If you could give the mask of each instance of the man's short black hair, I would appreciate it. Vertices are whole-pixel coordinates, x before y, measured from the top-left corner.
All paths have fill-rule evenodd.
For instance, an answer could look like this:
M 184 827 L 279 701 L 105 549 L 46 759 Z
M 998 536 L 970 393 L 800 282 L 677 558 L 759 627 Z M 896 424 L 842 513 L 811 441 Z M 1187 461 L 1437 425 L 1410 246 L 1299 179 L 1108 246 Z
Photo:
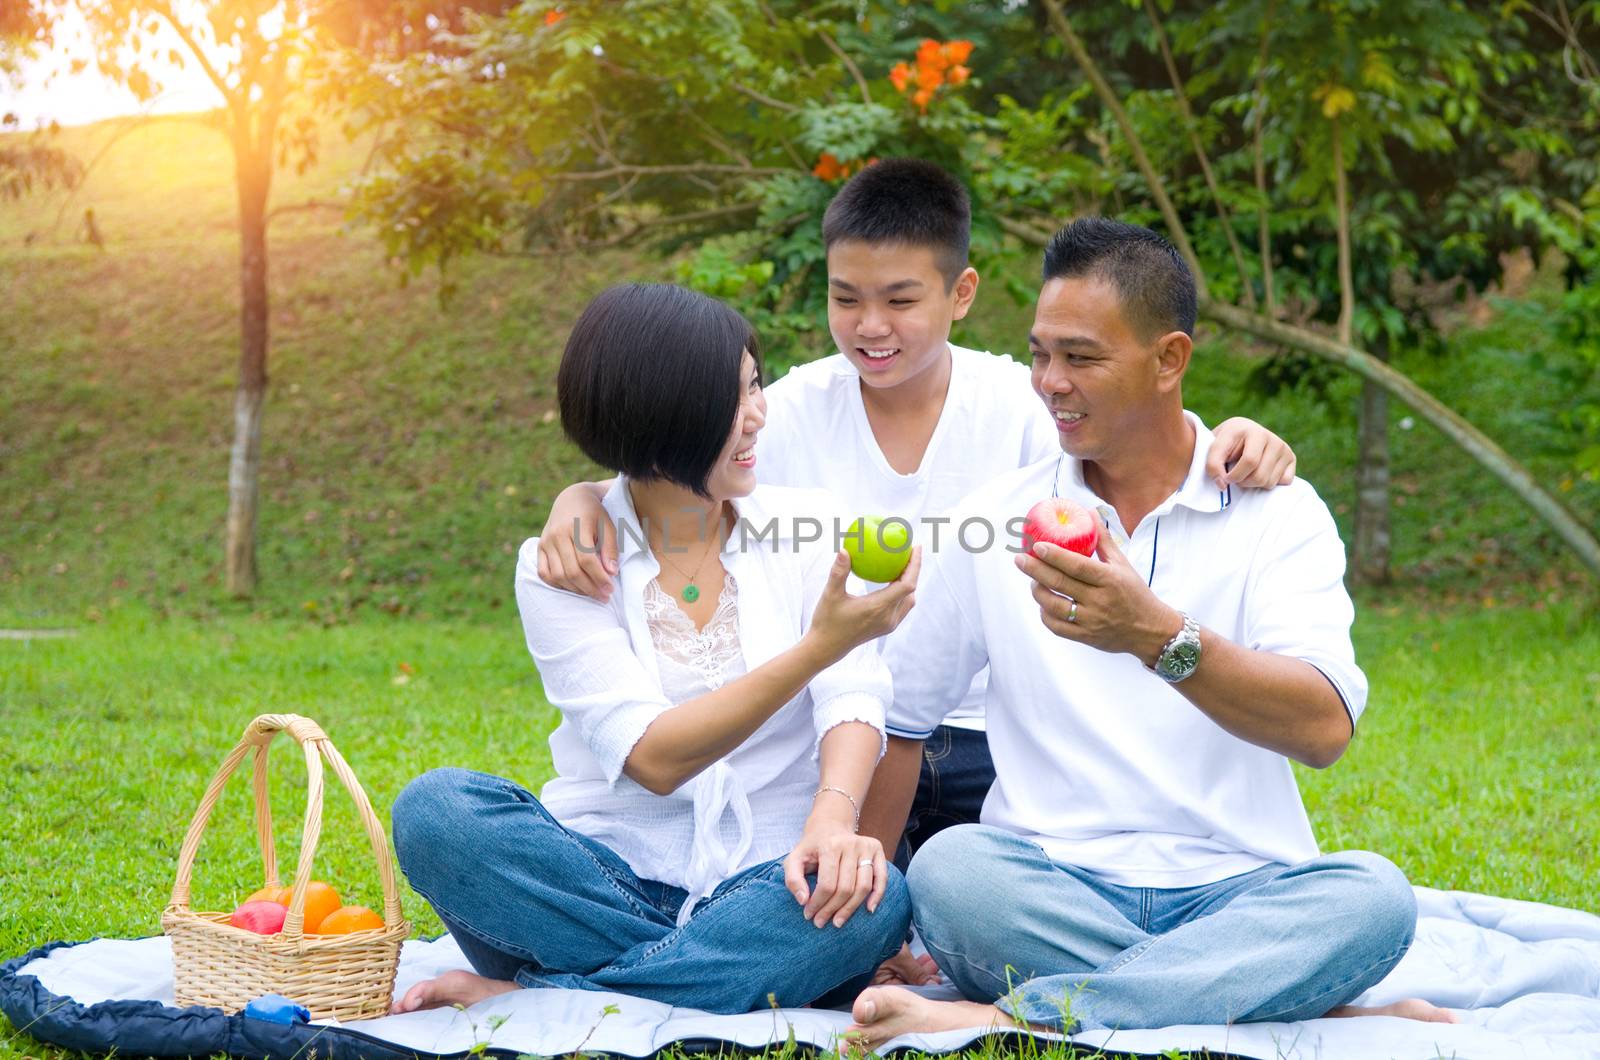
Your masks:
M 606 289 L 585 307 L 567 341 L 556 379 L 562 428 L 584 453 L 601 466 L 641 480 L 666 479 L 706 496 L 707 480 L 728 440 L 741 403 L 741 357 L 747 349 L 761 366 L 756 333 L 737 311 L 717 300 L 674 284 L 625 284 Z
M 1044 253 L 1043 282 L 1059 278 L 1093 277 L 1109 283 L 1116 289 L 1129 324 L 1145 339 L 1177 330 L 1193 337 L 1197 313 L 1196 291 L 1192 274 L 1185 260 L 1167 240 L 1150 229 L 1101 217 L 1085 217 L 1069 223 L 1052 238 Z
M 934 251 L 948 290 L 968 265 L 971 219 L 970 198 L 962 182 L 932 162 L 913 158 L 889 158 L 866 166 L 846 183 L 826 209 L 822 224 L 825 249 L 839 241 L 855 240 L 871 244 L 902 244 L 928 247 Z

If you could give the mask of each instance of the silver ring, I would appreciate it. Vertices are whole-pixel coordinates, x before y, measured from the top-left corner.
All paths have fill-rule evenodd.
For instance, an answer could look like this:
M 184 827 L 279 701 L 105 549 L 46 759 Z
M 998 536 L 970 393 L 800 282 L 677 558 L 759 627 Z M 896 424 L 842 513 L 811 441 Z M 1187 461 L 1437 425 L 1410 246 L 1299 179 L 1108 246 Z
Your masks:
M 1066 620 L 1069 623 L 1076 623 L 1077 619 L 1078 603 L 1074 598 L 1068 597 L 1071 605 Z
M 869 866 L 874 863 L 874 858 L 870 857 L 865 857 L 858 860 L 858 867 Z

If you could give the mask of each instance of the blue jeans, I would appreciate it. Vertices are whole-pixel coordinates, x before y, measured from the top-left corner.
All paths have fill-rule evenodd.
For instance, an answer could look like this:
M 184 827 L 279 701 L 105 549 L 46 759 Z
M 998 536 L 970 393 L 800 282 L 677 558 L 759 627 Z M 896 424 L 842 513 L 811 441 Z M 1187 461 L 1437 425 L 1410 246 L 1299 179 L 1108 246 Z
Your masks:
M 902 838 L 895 852 L 894 863 L 903 873 L 918 849 L 932 837 L 952 825 L 978 823 L 983 803 L 996 775 L 985 732 L 941 724 L 924 742 L 918 785 Z
M 639 877 L 607 846 L 561 826 L 529 791 L 506 779 L 461 769 L 436 769 L 410 782 L 393 805 L 393 834 L 400 866 L 413 888 L 431 904 L 479 975 L 529 986 L 622 992 L 677 1006 L 723 1013 L 802 1006 L 825 997 L 844 998 L 864 987 L 879 964 L 897 951 L 907 931 L 911 909 L 903 876 L 891 867 L 885 896 L 874 914 L 861 907 L 842 928 L 812 926 L 785 885 L 781 859 L 752 867 L 721 883 L 680 929 L 674 921 L 687 895 L 684 889 Z
M 1082 869 L 1053 863 L 1038 845 L 999 828 L 975 825 L 950 828 L 923 847 L 908 872 L 917 928 L 931 955 L 966 998 L 993 1003 L 1020 1021 L 1063 1030 L 1156 1028 L 1173 1025 L 1316 1019 L 1381 981 L 1410 947 L 1417 917 L 1414 893 L 1399 869 L 1377 854 L 1357 851 L 1328 854 L 1296 866 L 1274 864 L 1209 885 L 1173 889 L 1115 886 Z

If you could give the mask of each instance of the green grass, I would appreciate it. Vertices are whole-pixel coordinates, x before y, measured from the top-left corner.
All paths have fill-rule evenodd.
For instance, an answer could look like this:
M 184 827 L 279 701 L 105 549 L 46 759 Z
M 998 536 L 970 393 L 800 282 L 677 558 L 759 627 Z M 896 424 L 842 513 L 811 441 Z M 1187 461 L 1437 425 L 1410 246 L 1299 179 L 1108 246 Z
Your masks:
M 262 712 L 299 712 L 320 721 L 351 764 L 382 816 L 408 779 L 433 766 L 456 765 L 495 771 L 535 789 L 551 774 L 546 738 L 554 722 L 513 619 L 482 624 L 381 617 L 331 628 L 291 619 L 157 617 L 132 607 L 68 640 L 0 641 L 0 698 L 7 736 L 0 744 L 0 828 L 6 836 L 7 884 L 0 892 L 0 955 L 14 955 L 51 940 L 154 934 L 173 883 L 178 846 L 205 784 L 251 717 Z M 1359 847 L 1385 852 L 1420 885 L 1466 889 L 1600 911 L 1596 821 L 1600 809 L 1600 629 L 1569 608 L 1423 611 L 1407 606 L 1364 608 L 1355 639 L 1375 691 L 1358 737 L 1344 759 L 1328 771 L 1300 771 L 1308 811 L 1324 849 Z M 237 777 L 212 818 L 194 876 L 194 908 L 228 908 L 262 882 L 245 777 Z M 356 901 L 376 907 L 382 901 L 372 860 L 347 797 L 330 786 L 317 871 Z M 305 803 L 304 765 L 283 739 L 274 752 L 273 807 L 281 866 L 293 865 Z M 442 930 L 426 904 L 402 887 L 405 916 L 423 933 Z M 0 1057 L 38 1050 L 29 1039 L 0 1046 Z

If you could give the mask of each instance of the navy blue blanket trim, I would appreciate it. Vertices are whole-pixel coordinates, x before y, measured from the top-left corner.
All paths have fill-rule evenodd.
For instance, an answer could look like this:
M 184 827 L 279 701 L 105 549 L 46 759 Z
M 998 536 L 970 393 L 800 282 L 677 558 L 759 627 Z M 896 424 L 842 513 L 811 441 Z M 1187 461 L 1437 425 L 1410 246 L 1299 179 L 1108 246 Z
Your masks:
M 315 1054 L 321 1060 L 420 1060 L 425 1057 L 453 1060 L 470 1055 L 466 1051 L 449 1054 L 422 1054 L 349 1028 L 301 1024 L 286 1026 L 198 1005 L 181 1009 L 150 1000 L 117 1000 L 86 1006 L 47 991 L 36 976 L 18 974 L 25 965 L 60 948 L 81 943 L 62 941 L 47 944 L 0 964 L 0 1009 L 17 1031 L 47 1043 L 91 1054 L 115 1053 L 118 1057 L 210 1057 L 223 1054 L 248 1060 L 295 1060 Z M 689 1039 L 675 1044 L 686 1054 L 758 1055 L 762 1052 L 719 1039 Z M 996 1034 L 1003 1051 L 1034 1054 L 1038 1047 L 1019 1031 Z M 1104 1060 L 1161 1060 L 1155 1055 L 1104 1051 L 1093 1055 Z M 1190 1056 L 1212 1060 L 1254 1060 L 1243 1055 L 1200 1051 Z M 517 1051 L 491 1047 L 483 1052 L 489 1056 L 515 1058 Z M 822 1050 L 800 1043 L 801 1052 L 821 1054 Z M 896 1055 L 910 1051 L 897 1048 Z
M 48 992 L 35 976 L 17 974 L 30 962 L 72 942 L 53 942 L 0 964 L 0 1008 L 16 1030 L 44 1042 L 86 1053 L 157 1057 L 208 1057 L 223 1053 L 248 1060 L 288 1060 L 309 1055 L 314 1046 L 317 1056 L 334 1060 L 411 1060 L 416 1054 L 385 1041 L 348 1029 L 304 1024 L 287 1026 L 225 1013 L 216 1008 L 193 1006 L 181 1009 L 154 1001 L 122 1000 L 86 1005 Z

